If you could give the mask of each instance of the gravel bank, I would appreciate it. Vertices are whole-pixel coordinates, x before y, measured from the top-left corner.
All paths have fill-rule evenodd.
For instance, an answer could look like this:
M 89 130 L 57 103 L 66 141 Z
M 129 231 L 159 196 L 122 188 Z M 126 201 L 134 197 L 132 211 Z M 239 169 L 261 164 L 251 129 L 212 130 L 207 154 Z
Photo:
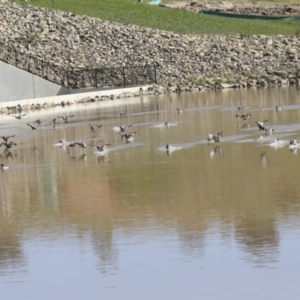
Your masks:
M 300 76 L 300 39 L 296 37 L 274 36 L 245 36 L 199 35 L 179 34 L 152 29 L 103 21 L 99 19 L 24 5 L 20 5 L 2 0 L 0 4 L 0 42 L 17 50 L 68 69 L 74 68 L 79 69 L 110 67 L 150 65 L 156 65 L 158 74 L 159 87 L 154 88 L 151 92 L 157 93 L 226 88 L 242 88 L 254 86 L 267 86 L 293 84 L 298 83 Z

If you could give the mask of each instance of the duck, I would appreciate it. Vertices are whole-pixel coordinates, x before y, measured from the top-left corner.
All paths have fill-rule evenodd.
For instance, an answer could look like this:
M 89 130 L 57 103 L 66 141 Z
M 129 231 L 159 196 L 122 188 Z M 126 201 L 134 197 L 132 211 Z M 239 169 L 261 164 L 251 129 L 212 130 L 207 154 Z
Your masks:
M 7 150 L 8 149 L 13 148 L 11 147 L 16 145 L 17 145 L 17 144 L 11 141 L 9 142 L 4 142 L 0 143 L 0 147 L 5 146 Z
M 104 125 L 95 125 L 87 124 L 89 125 L 92 132 L 93 132 L 97 131 L 95 130 L 100 128 Z
M 220 137 L 222 136 L 223 132 L 224 131 L 217 133 L 216 135 L 212 134 L 208 134 L 208 138 L 206 139 L 210 142 L 212 141 L 216 142 L 220 142 Z
M 0 169 L 3 170 L 8 170 L 9 168 L 9 166 L 5 166 L 4 164 L 0 164 Z
M 208 133 L 208 138 L 207 139 L 209 142 L 213 140 L 213 136 L 215 135 Z
M 104 152 L 109 148 L 107 147 L 111 145 L 109 142 L 108 144 L 104 144 L 100 146 L 94 145 L 90 145 L 93 146 L 96 148 L 96 152 Z
M 53 122 L 53 129 L 56 129 L 56 124 L 57 126 L 56 119 L 55 117 L 52 122 Z
M 27 125 L 31 127 L 32 130 L 36 130 L 38 128 L 32 125 L 33 124 L 28 123 Z
M 86 144 L 85 144 L 82 142 L 72 142 L 74 143 L 70 143 L 69 146 L 70 147 L 75 147 L 77 145 L 81 148 L 86 148 Z
M 66 142 L 65 138 L 61 139 L 60 139 L 57 144 L 54 145 L 61 147 L 62 147 L 66 146 Z
M 237 113 L 236 117 L 238 118 L 238 117 L 243 119 L 244 120 L 245 120 L 251 117 L 251 114 L 249 113 L 247 114 L 242 114 L 238 115 Z
M 113 129 L 117 132 L 125 132 L 126 129 L 132 127 L 132 124 L 128 125 L 115 125 L 115 127 Z
M 290 139 L 290 143 L 289 141 L 290 145 L 291 146 L 296 146 L 298 144 L 296 138 Z
M 41 123 L 41 119 L 39 119 L 33 122 L 33 124 L 35 124 L 40 125 Z
M 296 153 L 298 148 L 298 143 L 296 139 L 297 138 L 292 138 L 291 140 L 290 138 L 289 145 L 289 149 L 292 151 L 296 151 L 293 153 Z
M 132 142 L 134 140 L 134 136 L 137 132 L 136 130 L 135 132 L 129 133 L 123 133 L 121 134 L 121 138 L 125 138 L 126 140 L 126 142 Z
M 271 127 L 269 128 L 265 128 L 263 129 L 267 132 L 265 133 L 273 134 L 271 133 L 275 130 Z
M 261 122 L 256 121 L 257 127 L 258 125 L 259 130 L 265 130 L 264 124 L 269 120 L 267 119 Z
M 17 119 L 23 119 L 21 118 L 25 116 L 28 114 L 23 114 L 21 115 L 11 115 L 11 116 L 16 118 Z
M 59 116 L 55 117 L 58 118 L 63 119 L 64 123 L 69 123 L 69 119 L 75 116 L 73 115 L 69 115 L 71 116 L 61 117 Z
M 223 132 L 224 131 L 217 133 L 217 135 L 214 135 L 213 138 L 214 142 L 220 142 L 220 137 L 222 136 Z
M 2 139 L 6 142 L 8 142 L 9 139 L 15 137 L 15 135 L 11 135 L 13 136 L 1 136 Z

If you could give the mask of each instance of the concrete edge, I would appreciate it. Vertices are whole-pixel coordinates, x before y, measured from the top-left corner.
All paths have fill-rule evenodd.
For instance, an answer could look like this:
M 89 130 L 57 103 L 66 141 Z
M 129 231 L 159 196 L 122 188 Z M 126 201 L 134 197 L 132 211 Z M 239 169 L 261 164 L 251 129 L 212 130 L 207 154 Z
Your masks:
M 142 88 L 144 91 L 153 85 L 147 85 L 145 86 L 139 86 L 124 88 L 110 89 L 101 91 L 97 91 L 81 93 L 64 95 L 55 96 L 38 98 L 27 99 L 23 99 L 11 101 L 0 102 L 0 109 L 9 106 L 17 106 L 18 104 L 23 105 L 42 104 L 46 103 L 53 106 L 61 104 L 63 102 L 70 102 L 77 103 L 81 100 L 88 97 L 93 98 L 97 96 L 99 97 L 104 96 L 110 96 L 114 94 L 115 98 L 119 96 L 123 93 L 134 93 L 138 92 Z M 131 97 L 126 96 L 127 99 Z

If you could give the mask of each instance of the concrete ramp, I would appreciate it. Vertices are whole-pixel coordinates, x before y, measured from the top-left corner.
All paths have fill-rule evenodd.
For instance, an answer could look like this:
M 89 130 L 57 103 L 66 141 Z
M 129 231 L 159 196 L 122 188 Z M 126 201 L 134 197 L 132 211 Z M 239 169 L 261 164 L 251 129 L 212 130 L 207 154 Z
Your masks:
M 45 97 L 50 97 L 60 95 L 65 95 L 70 93 L 69 89 L 66 88 L 59 85 L 46 80 L 23 70 L 10 65 L 0 61 L 0 102 L 12 101 L 22 99 L 31 99 Z

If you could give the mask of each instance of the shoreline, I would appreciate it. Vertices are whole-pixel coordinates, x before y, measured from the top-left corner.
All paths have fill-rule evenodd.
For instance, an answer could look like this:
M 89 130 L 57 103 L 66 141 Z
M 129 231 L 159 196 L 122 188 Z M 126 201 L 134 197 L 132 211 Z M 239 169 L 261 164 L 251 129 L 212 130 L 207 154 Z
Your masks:
M 96 91 L 83 93 L 63 95 L 47 97 L 0 102 L 0 117 L 5 115 L 16 114 L 27 111 L 36 112 L 42 111 L 49 108 L 60 109 L 75 107 L 80 104 L 84 105 L 102 103 L 105 107 L 116 106 L 120 106 L 124 105 L 124 100 L 127 103 L 135 103 L 143 99 L 149 99 L 146 101 L 151 101 L 151 96 L 157 96 L 169 94 L 191 93 L 208 92 L 216 91 L 218 89 L 201 89 L 192 86 L 188 86 L 180 88 L 175 85 L 148 85 L 146 86 L 142 86 L 117 89 L 109 89 L 101 91 Z M 263 87 L 252 86 L 247 88 L 243 88 L 243 90 L 248 90 L 253 89 L 279 87 L 278 85 L 274 86 L 261 86 Z M 238 90 L 241 88 L 233 88 L 228 86 L 228 87 L 219 88 L 218 90 Z M 289 85 L 283 85 L 281 86 L 287 88 Z

